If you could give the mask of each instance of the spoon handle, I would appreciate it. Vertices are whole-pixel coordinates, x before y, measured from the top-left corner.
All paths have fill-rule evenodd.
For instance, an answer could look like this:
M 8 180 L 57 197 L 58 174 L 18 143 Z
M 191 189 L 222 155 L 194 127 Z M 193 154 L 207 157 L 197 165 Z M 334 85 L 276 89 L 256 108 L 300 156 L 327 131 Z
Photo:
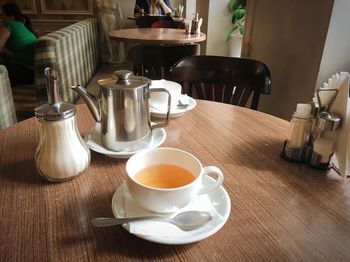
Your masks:
M 141 217 L 121 218 L 106 218 L 100 217 L 102 218 L 93 218 L 92 220 L 92 224 L 96 227 L 106 227 L 110 226 L 119 225 L 126 223 L 135 221 L 150 220 L 164 221 L 165 222 L 173 223 L 174 222 L 170 219 L 165 217 L 155 216 L 146 216 L 145 217 Z

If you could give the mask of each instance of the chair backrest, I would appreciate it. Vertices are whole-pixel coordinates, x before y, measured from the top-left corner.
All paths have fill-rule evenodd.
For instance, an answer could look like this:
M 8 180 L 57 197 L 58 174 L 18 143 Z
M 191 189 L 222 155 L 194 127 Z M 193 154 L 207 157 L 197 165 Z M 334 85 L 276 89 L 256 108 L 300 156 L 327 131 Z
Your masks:
M 175 21 L 163 20 L 158 20 L 160 21 L 156 21 L 152 23 L 151 28 L 173 28 L 177 29 L 181 28 L 181 23 Z
M 200 44 L 194 44 L 192 45 L 166 46 L 151 46 L 145 45 L 132 47 L 129 51 L 127 56 L 127 60 L 133 63 L 133 70 L 135 75 L 140 75 L 145 76 L 151 79 L 168 79 L 169 77 L 170 68 L 178 61 L 186 56 L 199 55 L 200 51 Z
M 8 127 L 16 123 L 17 121 L 15 109 L 12 94 L 11 87 L 8 75 L 8 71 L 4 65 L 0 65 L 0 129 L 3 129 Z
M 161 21 L 173 21 L 173 19 L 169 16 L 160 16 L 144 15 L 146 16 L 141 16 L 137 18 L 136 23 L 136 25 L 140 28 L 150 28 L 154 22 Z
M 182 84 L 185 91 L 191 96 L 196 98 L 221 102 L 242 106 L 246 105 L 252 95 L 252 99 L 250 108 L 257 110 L 260 94 L 270 94 L 271 86 L 271 75 L 269 69 L 264 63 L 251 59 L 227 57 L 215 56 L 193 56 L 191 57 L 186 57 L 175 64 L 171 70 L 170 79 Z

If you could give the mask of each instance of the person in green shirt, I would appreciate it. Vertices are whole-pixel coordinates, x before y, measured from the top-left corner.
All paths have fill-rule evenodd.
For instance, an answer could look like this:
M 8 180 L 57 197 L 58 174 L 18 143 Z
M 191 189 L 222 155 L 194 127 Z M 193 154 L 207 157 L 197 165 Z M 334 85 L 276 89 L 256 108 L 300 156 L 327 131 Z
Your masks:
M 0 27 L 0 51 L 6 58 L 5 65 L 9 73 L 10 82 L 13 87 L 19 85 L 34 84 L 34 72 L 33 68 L 34 60 L 34 49 L 37 38 L 36 34 L 33 32 L 30 20 L 22 14 L 20 7 L 14 3 L 7 3 L 2 5 L 1 9 L 1 18 L 3 22 L 3 26 Z

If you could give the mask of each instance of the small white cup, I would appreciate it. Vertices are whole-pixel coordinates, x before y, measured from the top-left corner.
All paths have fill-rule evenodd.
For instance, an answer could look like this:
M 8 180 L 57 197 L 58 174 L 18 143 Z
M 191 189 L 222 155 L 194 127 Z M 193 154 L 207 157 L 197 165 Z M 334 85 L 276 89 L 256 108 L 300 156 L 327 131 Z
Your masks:
M 153 80 L 150 89 L 155 88 L 164 88 L 168 90 L 171 96 L 171 110 L 174 110 L 178 104 L 178 102 L 181 96 L 181 92 L 182 88 L 180 84 L 172 81 L 168 81 L 163 79 L 161 80 Z M 167 111 L 168 95 L 165 93 L 159 92 L 155 92 L 150 94 L 150 106 L 155 108 L 153 109 L 157 109 L 161 111 Z
M 220 169 L 214 166 L 209 166 L 203 167 L 199 160 L 196 157 L 189 153 L 175 148 L 165 148 L 161 147 L 142 151 L 132 156 L 126 163 L 127 180 L 127 185 L 131 196 L 139 205 L 151 211 L 161 213 L 168 213 L 173 212 L 185 206 L 194 198 L 198 195 L 210 192 L 218 188 L 223 182 L 224 177 Z M 161 164 L 175 165 L 183 168 L 190 172 L 195 178 L 192 182 L 183 186 L 174 188 L 157 188 L 144 185 L 137 181 L 135 178 L 139 171 L 154 165 L 163 165 Z M 206 186 L 203 185 L 203 179 L 209 174 L 215 174 L 217 177 L 215 182 Z

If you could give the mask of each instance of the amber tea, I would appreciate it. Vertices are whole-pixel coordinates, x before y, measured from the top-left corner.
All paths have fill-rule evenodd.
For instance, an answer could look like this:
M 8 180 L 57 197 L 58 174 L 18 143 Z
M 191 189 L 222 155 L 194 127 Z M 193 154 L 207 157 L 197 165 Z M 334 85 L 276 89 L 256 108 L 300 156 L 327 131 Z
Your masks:
M 183 168 L 175 165 L 162 164 L 160 165 L 155 165 L 147 167 L 138 172 L 135 176 L 135 180 L 144 185 L 157 188 L 173 188 L 185 186 L 195 180 L 195 176 L 190 172 Z

